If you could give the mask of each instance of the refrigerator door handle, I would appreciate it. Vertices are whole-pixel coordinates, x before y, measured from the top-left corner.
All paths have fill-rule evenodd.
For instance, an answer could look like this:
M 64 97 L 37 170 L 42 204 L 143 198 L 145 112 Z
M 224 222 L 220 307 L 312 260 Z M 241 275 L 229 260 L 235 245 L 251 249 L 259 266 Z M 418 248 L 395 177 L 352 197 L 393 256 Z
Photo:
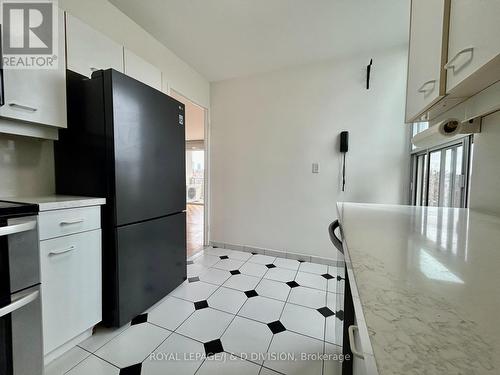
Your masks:
M 22 297 L 8 305 L 2 308 L 0 308 L 0 317 L 3 317 L 14 312 L 27 305 L 31 303 L 37 299 L 39 295 L 39 290 L 32 292 Z
M 1 24 L 0 26 L 0 107 L 4 105 L 5 103 L 5 92 L 4 79 L 3 58 L 3 54 L 2 37 Z

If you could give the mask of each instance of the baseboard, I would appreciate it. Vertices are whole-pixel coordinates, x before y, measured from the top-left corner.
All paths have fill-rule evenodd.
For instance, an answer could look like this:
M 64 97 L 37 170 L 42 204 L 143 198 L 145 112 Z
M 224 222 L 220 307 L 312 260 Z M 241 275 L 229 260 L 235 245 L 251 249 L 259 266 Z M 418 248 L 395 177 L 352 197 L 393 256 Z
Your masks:
M 214 241 L 210 241 L 210 246 L 234 250 L 266 255 L 271 256 L 292 259 L 309 262 L 333 266 L 343 266 L 344 262 L 343 255 L 335 249 L 331 250 L 335 253 L 335 258 L 329 258 L 313 256 L 297 253 L 293 253 L 280 250 L 259 248 L 259 247 L 250 246 L 238 244 L 233 244 Z
M 56 359 L 88 338 L 92 336 L 93 328 L 91 328 L 64 344 L 44 356 L 44 362 L 45 366 Z

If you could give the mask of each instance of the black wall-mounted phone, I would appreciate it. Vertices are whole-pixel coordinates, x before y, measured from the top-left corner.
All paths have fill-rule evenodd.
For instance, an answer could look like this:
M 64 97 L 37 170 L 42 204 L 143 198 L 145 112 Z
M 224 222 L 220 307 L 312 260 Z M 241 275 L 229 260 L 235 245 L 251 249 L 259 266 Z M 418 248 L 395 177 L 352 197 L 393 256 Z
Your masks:
M 346 172 L 345 174 L 346 166 L 345 162 L 346 160 L 346 153 L 348 152 L 349 144 L 348 146 L 349 140 L 349 132 L 347 131 L 342 131 L 340 134 L 340 152 L 343 153 L 343 160 L 342 181 L 342 191 L 345 191 L 345 178 Z

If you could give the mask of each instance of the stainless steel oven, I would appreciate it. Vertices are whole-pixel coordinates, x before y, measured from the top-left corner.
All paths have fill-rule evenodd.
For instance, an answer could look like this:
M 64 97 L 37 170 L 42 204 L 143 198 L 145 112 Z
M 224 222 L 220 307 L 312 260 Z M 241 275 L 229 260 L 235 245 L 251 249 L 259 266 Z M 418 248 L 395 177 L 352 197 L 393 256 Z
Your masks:
M 40 283 L 40 268 L 37 223 L 38 206 L 4 202 L 0 202 L 0 374 L 13 375 L 43 375 L 43 351 Z

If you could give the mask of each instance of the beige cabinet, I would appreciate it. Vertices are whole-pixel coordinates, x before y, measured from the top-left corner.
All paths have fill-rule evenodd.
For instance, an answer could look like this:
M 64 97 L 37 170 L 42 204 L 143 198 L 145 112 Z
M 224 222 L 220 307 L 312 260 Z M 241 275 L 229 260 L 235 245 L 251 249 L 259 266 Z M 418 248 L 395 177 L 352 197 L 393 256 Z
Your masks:
M 58 69 L 34 69 L 26 70 L 4 69 L 5 104 L 0 109 L 0 117 L 18 121 L 19 126 L 23 127 L 24 122 L 55 127 L 67 127 L 66 110 L 66 86 L 64 37 L 65 33 L 63 12 L 59 10 L 58 59 Z M 15 130 L 16 125 L 12 122 L 9 132 L 16 134 L 24 134 Z M 25 135 L 31 135 L 33 131 L 27 131 Z
M 67 13 L 66 16 L 66 38 L 67 60 L 67 68 L 83 75 L 90 77 L 93 71 L 103 69 L 112 68 L 123 73 L 123 50 L 122 46 L 89 26 L 77 18 Z
M 162 90 L 162 74 L 160 70 L 156 67 L 135 54 L 126 48 L 123 49 L 124 59 L 124 68 L 125 74 L 154 88 L 160 91 Z
M 447 72 L 447 92 L 456 96 L 470 96 L 497 81 L 500 77 L 500 0 L 451 0 L 448 59 L 446 66 Z
M 447 42 L 450 4 L 450 0 L 413 0 L 411 6 L 411 16 L 410 39 L 408 71 L 406 115 L 406 121 L 411 122 L 437 102 L 445 95 L 446 73 L 443 67 L 447 58 Z

